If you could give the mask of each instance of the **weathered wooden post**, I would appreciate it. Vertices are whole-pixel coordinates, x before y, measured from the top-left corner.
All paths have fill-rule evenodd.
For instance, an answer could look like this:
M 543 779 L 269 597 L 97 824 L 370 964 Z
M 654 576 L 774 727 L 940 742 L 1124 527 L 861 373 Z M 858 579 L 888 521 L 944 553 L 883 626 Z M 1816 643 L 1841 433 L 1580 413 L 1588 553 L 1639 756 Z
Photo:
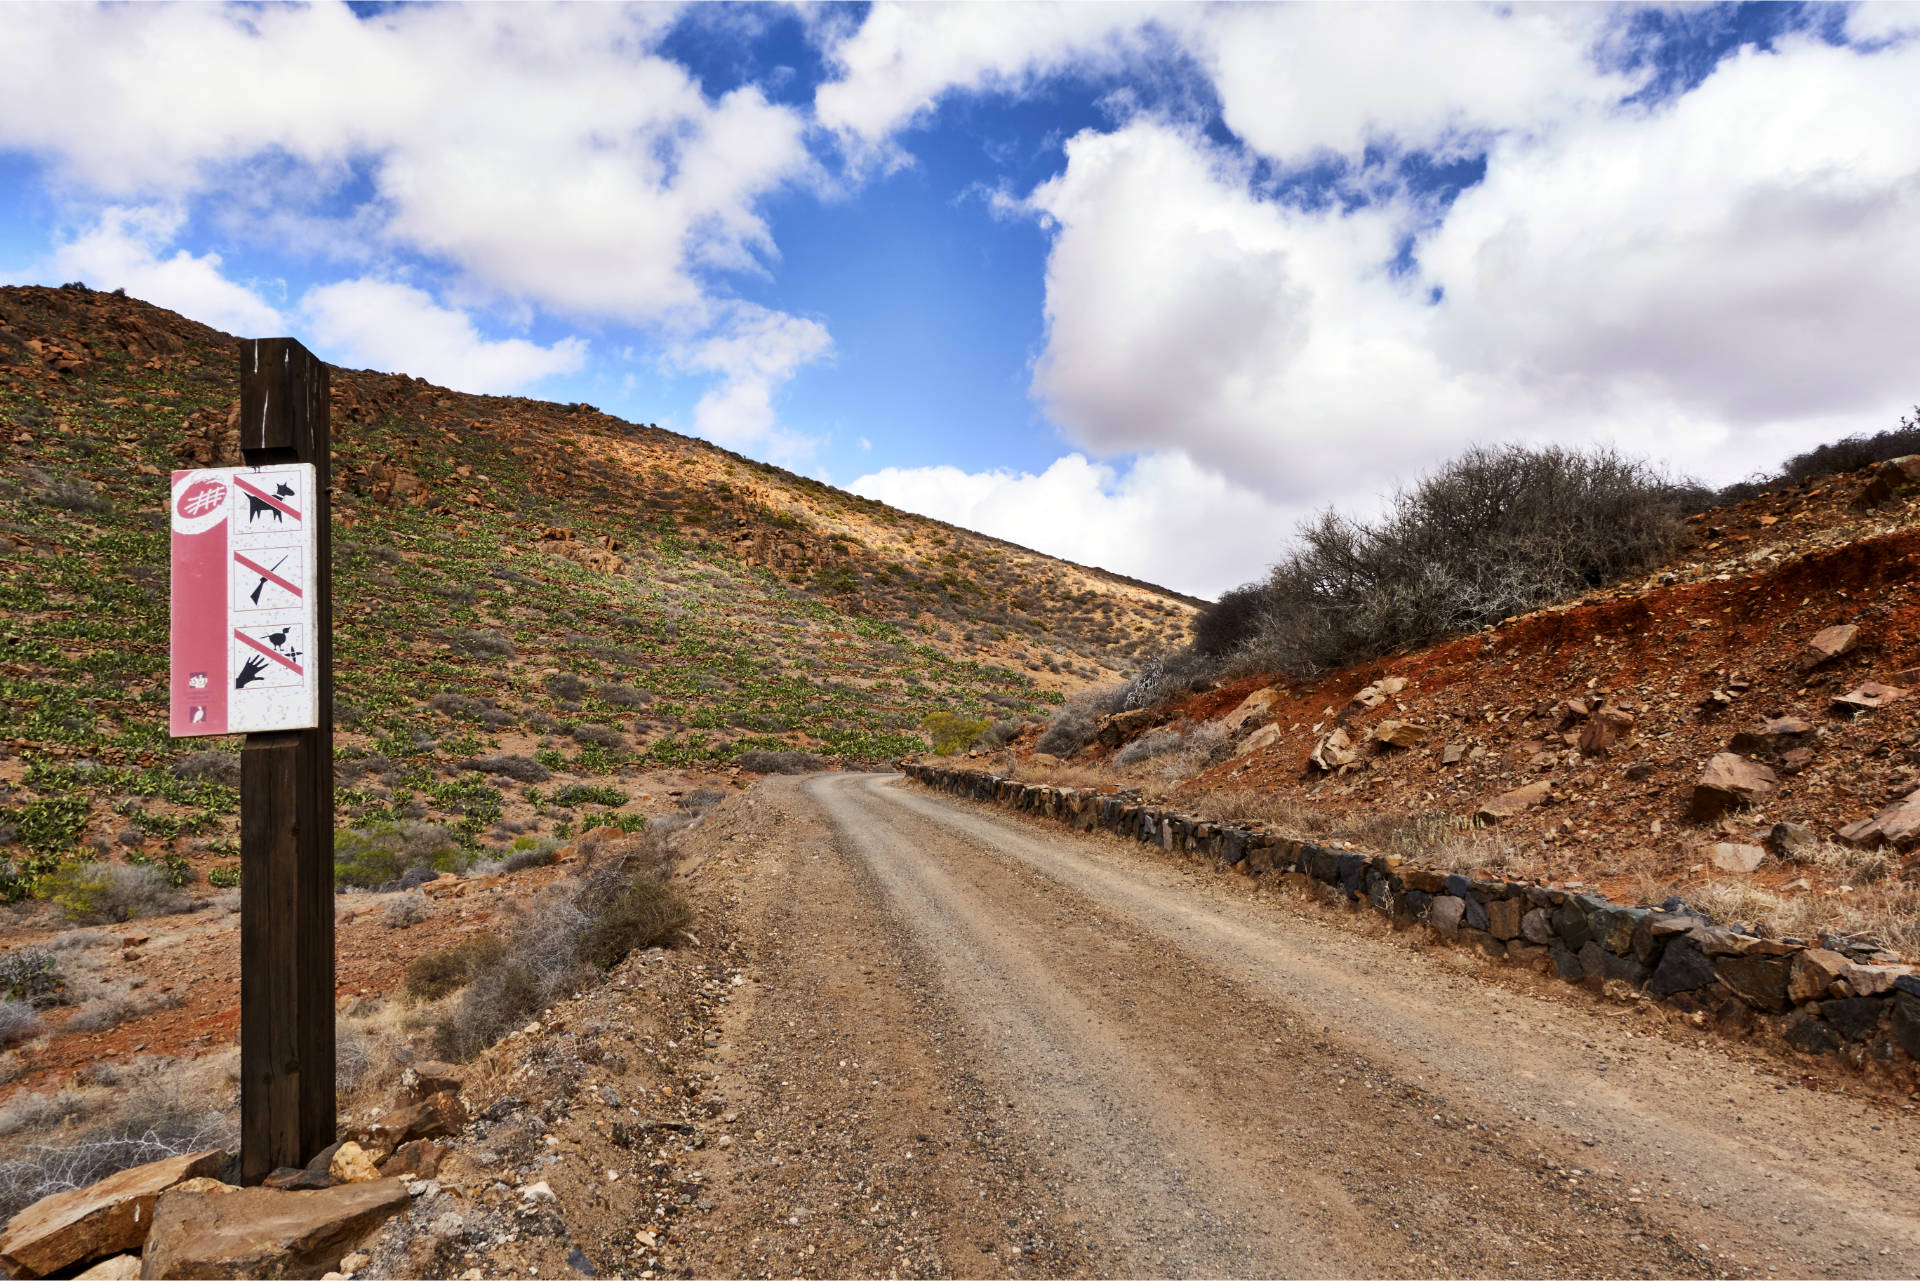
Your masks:
M 309 579 L 314 596 L 314 623 L 304 657 L 317 701 L 317 723 L 311 728 L 249 734 L 242 754 L 241 819 L 241 1176 L 253 1184 L 279 1166 L 300 1166 L 336 1139 L 335 1083 L 331 593 L 329 376 L 327 366 L 292 338 L 241 340 L 241 448 L 249 467 L 304 462 L 316 470 L 304 518 L 312 527 L 314 556 Z

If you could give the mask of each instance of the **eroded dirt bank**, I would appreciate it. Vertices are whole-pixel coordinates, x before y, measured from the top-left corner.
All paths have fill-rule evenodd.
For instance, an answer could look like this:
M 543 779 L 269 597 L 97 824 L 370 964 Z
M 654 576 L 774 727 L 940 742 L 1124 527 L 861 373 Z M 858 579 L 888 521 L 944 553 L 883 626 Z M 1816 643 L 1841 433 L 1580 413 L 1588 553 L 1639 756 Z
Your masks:
M 1692 1037 L 1650 1013 L 1485 981 L 1460 951 L 1427 951 L 1106 837 L 1077 835 L 921 791 L 890 776 L 828 775 L 771 781 L 717 813 L 695 843 L 704 942 L 671 963 L 702 966 L 703 1014 L 654 1033 L 663 1071 L 639 1113 L 698 1098 L 636 1150 L 595 1147 L 589 1120 L 558 1119 L 546 1169 L 474 1168 L 474 1191 L 509 1205 L 523 1182 L 543 1178 L 555 1193 L 551 1245 L 537 1255 L 471 1241 L 463 1262 L 559 1265 L 564 1241 L 628 1242 L 599 1269 L 713 1275 L 1912 1275 L 1920 1260 L 1920 1122 L 1910 1108 L 1837 1081 L 1800 1089 L 1751 1052 Z M 634 997 L 615 989 L 562 1012 L 575 1027 L 614 1015 Z

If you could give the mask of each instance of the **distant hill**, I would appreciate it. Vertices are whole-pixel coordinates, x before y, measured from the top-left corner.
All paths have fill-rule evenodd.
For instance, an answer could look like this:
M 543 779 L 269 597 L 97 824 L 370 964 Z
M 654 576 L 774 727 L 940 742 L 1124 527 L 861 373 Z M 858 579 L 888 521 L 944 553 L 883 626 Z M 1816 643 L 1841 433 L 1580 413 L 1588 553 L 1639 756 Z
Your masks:
M 664 430 L 625 422 L 588 406 L 456 393 L 406 376 L 334 371 L 337 670 L 342 821 L 427 820 L 453 825 L 468 843 L 500 837 L 529 813 L 568 825 L 621 807 L 556 804 L 554 790 L 674 769 L 727 769 L 747 751 L 800 750 L 831 760 L 874 760 L 923 747 L 922 721 L 940 711 L 966 721 L 1018 720 L 1180 641 L 1199 601 L 888 507 Z M 233 803 L 218 758 L 193 758 L 166 737 L 167 473 L 176 466 L 238 464 L 234 338 L 136 299 L 77 288 L 0 288 L 0 631 L 0 828 L 16 864 L 44 870 L 89 846 L 199 867 L 230 855 Z M 531 798 L 459 763 L 499 755 L 531 757 L 552 779 Z

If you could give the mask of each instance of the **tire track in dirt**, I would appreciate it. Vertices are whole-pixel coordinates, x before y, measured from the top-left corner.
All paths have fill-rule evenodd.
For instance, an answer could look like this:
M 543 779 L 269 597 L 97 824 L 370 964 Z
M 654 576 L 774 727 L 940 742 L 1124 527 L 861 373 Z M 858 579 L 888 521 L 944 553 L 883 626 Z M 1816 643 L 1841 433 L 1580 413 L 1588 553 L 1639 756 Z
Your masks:
M 1231 1120 L 1249 1147 L 1281 1154 L 1282 1188 L 1247 1187 L 1240 1203 L 1300 1202 L 1302 1179 L 1318 1193 L 1332 1180 L 1399 1258 L 1358 1263 L 1356 1272 L 1671 1273 L 1910 1275 L 1920 1247 L 1912 1168 L 1920 1137 L 1912 1112 L 1809 1091 L 1790 1092 L 1705 1048 L 1646 1033 L 1626 1038 L 1617 1012 L 1519 994 L 1461 976 L 1450 961 L 1300 918 L 1270 901 L 1217 889 L 1171 862 L 1104 839 L 1039 830 L 1015 817 L 875 778 L 821 779 L 808 789 L 892 877 L 944 902 L 938 910 L 899 895 L 895 909 L 962 915 L 1038 992 L 1071 985 L 1140 1079 L 1168 1088 L 1168 1104 Z M 1112 964 L 1117 945 L 1154 958 L 1152 971 Z M 1208 1071 L 1178 1061 L 1181 1043 L 1208 1046 Z M 1450 1150 L 1441 1135 L 1472 1140 Z

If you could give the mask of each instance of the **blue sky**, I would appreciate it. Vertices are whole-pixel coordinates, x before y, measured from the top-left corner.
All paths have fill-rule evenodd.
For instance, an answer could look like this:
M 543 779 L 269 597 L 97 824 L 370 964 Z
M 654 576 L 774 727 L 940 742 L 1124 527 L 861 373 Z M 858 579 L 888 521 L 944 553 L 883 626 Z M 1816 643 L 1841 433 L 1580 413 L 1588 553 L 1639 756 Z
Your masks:
M 1910 343 L 1920 315 L 1920 6 L 1012 5 L 413 7 L 8 6 L 0 20 L 0 280 L 119 287 L 237 333 L 291 332 L 335 362 L 403 371 L 466 389 L 585 401 L 1045 550 L 1207 594 L 1255 576 L 1282 551 L 1295 520 L 1328 503 L 1357 508 L 1471 443 L 1613 443 L 1715 482 L 1738 477 L 1822 438 L 1890 426 L 1917 397 Z

